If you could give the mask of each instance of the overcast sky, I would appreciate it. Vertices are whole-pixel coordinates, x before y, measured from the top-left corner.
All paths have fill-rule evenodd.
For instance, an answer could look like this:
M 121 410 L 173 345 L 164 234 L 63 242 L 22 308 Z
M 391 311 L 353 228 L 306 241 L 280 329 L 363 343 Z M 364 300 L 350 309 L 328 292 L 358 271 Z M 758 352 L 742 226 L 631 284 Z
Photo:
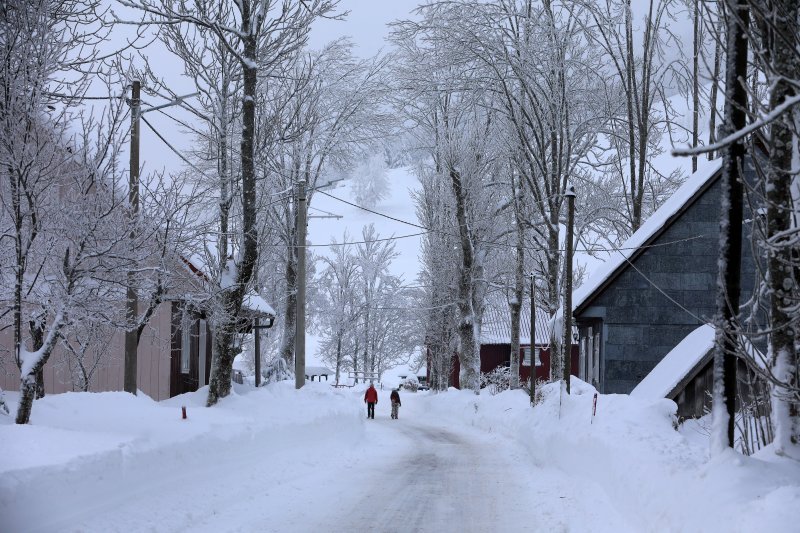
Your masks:
M 387 47 L 385 40 L 389 31 L 387 24 L 392 21 L 412 17 L 411 13 L 421 0 L 341 0 L 338 12 L 350 11 L 344 20 L 319 20 L 314 24 L 309 43 L 311 48 L 320 48 L 330 41 L 345 36 L 350 37 L 355 46 L 354 53 L 365 58 L 374 55 Z M 183 163 L 146 125 L 141 124 L 141 161 L 144 166 L 143 176 L 150 172 L 162 170 L 178 171 Z M 183 68 L 178 59 L 164 50 L 157 41 L 148 46 L 146 54 L 151 68 L 160 75 L 165 77 L 179 94 L 187 94 L 195 91 L 190 81 L 180 75 Z M 147 119 L 180 151 L 186 151 L 192 139 L 181 131 L 181 127 L 159 113 L 146 114 Z M 191 116 L 174 108 L 169 113 L 194 122 Z M 115 7 L 118 12 L 122 13 L 121 8 Z M 127 154 L 122 161 L 126 162 Z

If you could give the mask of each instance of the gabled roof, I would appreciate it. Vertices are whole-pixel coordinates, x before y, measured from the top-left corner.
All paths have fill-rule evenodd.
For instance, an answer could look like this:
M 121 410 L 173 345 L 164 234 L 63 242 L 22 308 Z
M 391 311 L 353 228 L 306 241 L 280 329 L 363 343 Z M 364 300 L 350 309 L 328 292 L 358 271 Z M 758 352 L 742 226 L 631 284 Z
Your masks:
M 510 344 L 511 340 L 511 318 L 509 306 L 503 298 L 491 298 L 485 305 L 480 339 L 481 345 Z M 537 309 L 536 318 L 536 344 L 548 344 L 549 340 L 551 327 L 545 310 Z M 520 315 L 520 345 L 530 345 L 530 303 L 523 303 Z
M 653 369 L 631 392 L 630 396 L 651 399 L 668 398 L 672 399 L 702 369 L 712 356 L 715 337 L 715 330 L 713 326 L 706 324 L 696 329 L 689 334 L 662 359 Z
M 687 179 L 684 183 L 667 201 L 646 220 L 644 224 L 609 257 L 592 275 L 589 279 L 573 292 L 573 314 L 579 312 L 597 294 L 616 278 L 629 262 L 634 259 L 667 229 L 720 175 L 722 162 L 720 158 L 713 161 L 699 160 L 699 169 Z
M 651 399 L 668 398 L 674 400 L 678 395 L 713 359 L 715 343 L 715 327 L 710 324 L 706 324 L 694 330 L 669 352 L 633 390 L 629 395 L 641 398 Z M 750 366 L 754 365 L 762 371 L 766 370 L 766 357 L 748 340 L 742 337 L 743 349 L 748 356 L 742 359 Z M 737 357 L 743 358 L 742 354 L 737 351 Z

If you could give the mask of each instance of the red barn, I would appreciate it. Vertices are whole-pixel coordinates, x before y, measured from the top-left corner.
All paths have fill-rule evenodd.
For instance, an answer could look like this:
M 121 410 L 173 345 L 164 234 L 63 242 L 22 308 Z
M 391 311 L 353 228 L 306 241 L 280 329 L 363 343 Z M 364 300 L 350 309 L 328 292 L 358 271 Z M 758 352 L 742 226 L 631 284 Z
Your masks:
M 482 373 L 488 373 L 496 368 L 510 365 L 511 341 L 511 320 L 510 311 L 507 305 L 487 303 L 484 313 L 481 335 L 480 357 Z M 550 369 L 550 352 L 549 348 L 550 328 L 546 314 L 543 310 L 537 312 L 536 329 L 536 378 L 542 380 L 548 380 Z M 530 308 L 523 307 L 520 319 L 520 380 L 523 384 L 530 378 L 531 370 L 530 331 Z M 459 388 L 459 379 L 460 365 L 457 357 L 454 357 L 453 366 L 450 376 L 450 386 Z M 577 344 L 573 344 L 571 349 L 572 375 L 578 375 L 579 350 Z

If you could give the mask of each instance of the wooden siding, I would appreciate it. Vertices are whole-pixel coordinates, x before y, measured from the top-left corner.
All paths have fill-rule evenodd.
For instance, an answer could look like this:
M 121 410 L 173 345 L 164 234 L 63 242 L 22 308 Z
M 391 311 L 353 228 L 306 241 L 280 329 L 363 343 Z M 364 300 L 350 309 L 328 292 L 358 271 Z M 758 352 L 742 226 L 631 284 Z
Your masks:
M 709 185 L 688 202 L 677 218 L 670 222 L 647 247 L 636 253 L 631 260 L 635 268 L 626 265 L 605 285 L 582 304 L 575 314 L 582 346 L 586 341 L 589 330 L 600 333 L 598 391 L 605 393 L 629 393 L 682 339 L 715 314 L 715 283 L 717 274 L 719 222 L 721 184 L 718 175 Z M 742 300 L 748 298 L 752 290 L 756 268 L 749 243 L 750 223 L 743 227 Z
M 481 363 L 481 373 L 488 373 L 499 367 L 508 367 L 510 363 L 510 344 L 483 344 L 480 349 Z M 547 345 L 539 345 L 541 365 L 536 366 L 536 378 L 545 381 L 549 380 L 550 366 L 550 351 Z M 523 365 L 524 350 L 528 346 L 520 346 L 520 364 L 519 369 L 521 382 L 526 382 L 530 377 L 530 367 Z M 460 364 L 456 356 L 453 363 L 453 367 L 450 377 L 450 386 L 459 388 L 459 380 Z M 578 346 L 572 344 L 572 375 L 578 376 Z
M 169 398 L 169 346 L 171 303 L 162 303 L 156 311 L 150 323 L 143 333 L 138 349 L 137 383 L 140 391 L 156 400 Z M 116 332 L 108 346 L 106 359 L 91 378 L 89 390 L 94 392 L 123 390 L 124 352 L 124 332 Z M 67 368 L 63 361 L 65 354 L 62 346 L 57 346 L 44 368 L 43 374 L 46 394 L 56 394 L 75 390 Z M 13 335 L 9 328 L 0 333 L 0 342 L 2 361 L 0 368 L 0 386 L 5 390 L 18 390 L 20 385 L 20 375 L 12 356 Z

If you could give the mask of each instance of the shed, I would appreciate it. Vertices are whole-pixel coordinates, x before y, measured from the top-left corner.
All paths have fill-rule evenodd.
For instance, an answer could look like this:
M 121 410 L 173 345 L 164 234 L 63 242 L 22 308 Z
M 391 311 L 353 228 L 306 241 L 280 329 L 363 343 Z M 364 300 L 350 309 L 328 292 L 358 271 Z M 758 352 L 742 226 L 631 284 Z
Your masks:
M 317 377 L 317 381 L 321 381 L 321 378 L 324 376 L 327 382 L 330 375 L 335 375 L 335 372 L 323 366 L 305 366 L 305 378 L 313 382 L 315 377 Z

